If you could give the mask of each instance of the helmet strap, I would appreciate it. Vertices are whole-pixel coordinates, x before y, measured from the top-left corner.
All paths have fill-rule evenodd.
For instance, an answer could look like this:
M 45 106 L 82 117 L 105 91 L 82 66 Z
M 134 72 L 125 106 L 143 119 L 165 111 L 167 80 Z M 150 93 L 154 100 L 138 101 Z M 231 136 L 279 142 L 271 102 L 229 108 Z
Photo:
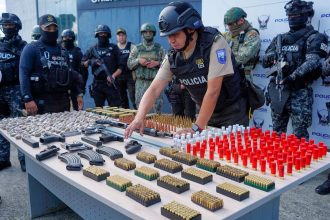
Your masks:
M 185 44 L 181 49 L 177 49 L 178 53 L 179 52 L 185 51 L 187 47 L 188 47 L 190 43 L 193 39 L 192 37 L 195 31 L 194 31 L 190 33 L 189 33 L 187 29 L 185 29 L 187 28 L 183 29 L 184 34 L 185 32 L 186 38 Z

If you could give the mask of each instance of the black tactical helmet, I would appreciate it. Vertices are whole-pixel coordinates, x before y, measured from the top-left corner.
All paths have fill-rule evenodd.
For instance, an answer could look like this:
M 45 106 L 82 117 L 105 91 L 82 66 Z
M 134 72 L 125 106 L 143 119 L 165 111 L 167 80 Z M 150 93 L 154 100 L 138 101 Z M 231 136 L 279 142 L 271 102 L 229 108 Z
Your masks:
M 312 17 L 314 14 L 313 6 L 313 2 L 309 2 L 298 0 L 292 0 L 288 2 L 284 7 L 286 11 L 286 15 L 288 16 L 292 15 L 307 14 L 308 17 Z
M 38 40 L 41 36 L 40 26 L 39 25 L 35 25 L 32 30 L 31 36 L 32 40 Z
M 0 21 L 0 25 L 2 25 L 8 23 L 15 24 L 15 25 L 17 32 L 22 29 L 22 25 L 21 21 L 18 17 L 17 15 L 10 13 L 2 13 L 2 16 Z
M 73 41 L 75 41 L 75 35 L 73 31 L 69 29 L 66 29 L 62 31 L 61 37 L 63 40 L 64 37 L 68 37 L 72 38 Z
M 102 32 L 108 33 L 108 37 L 111 38 L 111 31 L 109 27 L 110 26 L 104 25 L 98 25 L 95 30 L 95 38 L 99 36 L 97 35 Z
M 184 2 L 179 1 L 177 2 L 172 2 L 167 5 L 161 12 L 158 20 L 160 32 L 160 36 L 167 36 L 174 33 L 186 28 L 195 29 L 204 28 L 201 18 L 200 14 L 193 8 L 191 4 Z

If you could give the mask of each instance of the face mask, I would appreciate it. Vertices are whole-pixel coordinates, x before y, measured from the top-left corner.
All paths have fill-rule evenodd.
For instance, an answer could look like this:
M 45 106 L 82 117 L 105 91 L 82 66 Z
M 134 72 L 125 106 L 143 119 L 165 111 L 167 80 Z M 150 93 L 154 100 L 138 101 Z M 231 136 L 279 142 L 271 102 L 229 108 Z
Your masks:
M 57 44 L 58 33 L 58 29 L 57 31 L 51 32 L 43 31 L 41 28 L 41 40 L 46 43 L 49 44 L 53 45 Z
M 99 46 L 107 46 L 109 43 L 109 38 L 107 37 L 99 36 L 98 38 L 98 42 Z
M 15 28 L 3 28 L 3 30 L 2 30 L 6 38 L 10 38 L 17 34 L 17 32 Z
M 288 21 L 290 29 L 297 30 L 298 30 L 302 28 L 306 27 L 307 22 L 308 20 L 308 16 L 302 15 L 294 17 L 288 17 Z
M 67 40 L 63 41 L 63 44 L 65 48 L 69 49 L 74 47 L 74 43 L 73 40 Z

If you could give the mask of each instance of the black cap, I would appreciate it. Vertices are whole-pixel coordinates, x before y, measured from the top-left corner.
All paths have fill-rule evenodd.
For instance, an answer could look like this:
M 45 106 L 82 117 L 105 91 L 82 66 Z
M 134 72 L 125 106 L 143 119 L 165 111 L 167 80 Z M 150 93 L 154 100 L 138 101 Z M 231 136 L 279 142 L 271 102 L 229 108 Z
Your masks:
M 118 28 L 116 32 L 116 34 L 122 33 L 126 35 L 126 30 L 123 28 Z
M 56 19 L 53 15 L 47 14 L 42 16 L 41 16 L 39 20 L 39 24 L 40 26 L 44 26 L 46 27 L 53 24 L 57 26 L 59 25 L 57 25 L 57 21 Z

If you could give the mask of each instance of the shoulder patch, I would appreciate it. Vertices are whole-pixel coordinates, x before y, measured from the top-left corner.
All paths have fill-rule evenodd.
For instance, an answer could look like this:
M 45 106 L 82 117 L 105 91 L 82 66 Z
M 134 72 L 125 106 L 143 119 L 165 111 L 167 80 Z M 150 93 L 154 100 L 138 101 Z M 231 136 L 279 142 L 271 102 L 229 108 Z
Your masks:
M 219 63 L 221 64 L 225 64 L 226 62 L 226 49 L 222 48 L 224 49 L 220 49 L 216 50 L 216 55 Z
M 215 36 L 213 41 L 215 42 L 219 39 L 220 39 L 222 35 L 220 33 Z
M 247 36 L 250 37 L 255 37 L 259 35 L 257 31 L 253 30 L 252 30 L 248 32 L 247 31 Z

